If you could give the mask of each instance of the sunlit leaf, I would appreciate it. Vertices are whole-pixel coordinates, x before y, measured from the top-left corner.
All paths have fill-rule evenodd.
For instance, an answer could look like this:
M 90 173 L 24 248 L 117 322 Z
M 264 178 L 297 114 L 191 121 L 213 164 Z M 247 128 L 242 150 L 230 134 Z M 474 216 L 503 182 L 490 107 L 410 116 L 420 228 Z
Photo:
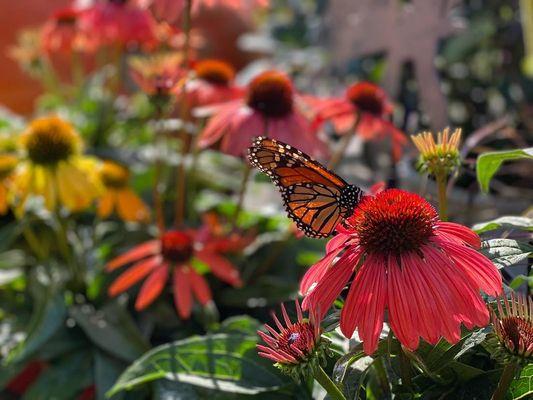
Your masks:
M 520 377 L 512 382 L 510 389 L 511 398 L 514 400 L 532 398 L 529 396 L 533 396 L 533 364 L 530 363 L 524 367 L 520 374 Z
M 481 250 L 499 269 L 516 264 L 528 258 L 533 252 L 533 246 L 527 243 L 511 239 L 493 239 L 482 242 Z
M 513 229 L 522 230 L 533 231 L 533 220 L 532 218 L 516 216 L 505 216 L 489 221 L 476 224 L 471 228 L 477 233 L 480 234 L 485 232 L 494 230 L 499 229 Z
M 489 188 L 489 182 L 500 167 L 503 162 L 511 160 L 526 159 L 533 159 L 533 148 L 529 148 L 525 149 L 519 149 L 506 151 L 490 152 L 484 153 L 479 156 L 477 160 L 476 170 L 477 172 L 477 178 L 482 191 L 488 192 Z
M 253 395 L 259 393 L 276 390 L 285 384 L 269 365 L 259 358 L 255 349 L 258 337 L 238 335 L 217 334 L 208 336 L 190 338 L 156 347 L 137 360 L 125 371 L 111 390 L 109 394 L 113 394 L 123 390 L 128 390 L 145 383 L 161 379 L 181 382 L 218 391 Z

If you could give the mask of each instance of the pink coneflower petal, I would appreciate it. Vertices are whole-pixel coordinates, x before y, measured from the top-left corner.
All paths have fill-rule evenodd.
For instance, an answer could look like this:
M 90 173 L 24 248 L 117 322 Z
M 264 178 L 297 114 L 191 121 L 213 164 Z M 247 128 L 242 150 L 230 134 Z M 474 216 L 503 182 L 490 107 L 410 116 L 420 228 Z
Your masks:
M 108 290 L 109 295 L 113 297 L 125 291 L 148 275 L 154 268 L 161 264 L 162 260 L 161 256 L 154 256 L 144 260 L 143 260 L 133 265 L 120 275 L 111 285 Z
M 341 330 L 346 337 L 351 337 L 356 327 L 358 327 L 359 335 L 364 343 L 364 350 L 369 354 L 373 353 L 377 346 L 379 335 L 382 330 L 386 295 L 386 271 L 375 257 L 369 256 L 360 268 L 352 284 L 344 306 L 341 313 L 341 322 L 340 326 Z
M 192 291 L 190 279 L 190 267 L 178 267 L 174 269 L 173 280 L 173 293 L 175 306 L 181 319 L 187 319 L 190 317 L 192 308 Z
M 216 276 L 221 280 L 233 286 L 241 286 L 242 284 L 238 271 L 232 263 L 231 263 L 225 258 L 215 253 L 203 250 L 196 253 L 196 255 L 200 260 L 208 265 L 215 276 Z
M 201 148 L 205 148 L 211 146 L 219 141 L 225 133 L 232 118 L 241 105 L 236 101 L 215 109 L 218 111 L 216 115 L 211 118 L 209 123 L 199 136 L 198 145 Z
M 303 295 L 307 295 L 309 291 L 312 286 L 320 281 L 326 273 L 330 267 L 333 261 L 342 250 L 342 247 L 338 247 L 329 253 L 321 260 L 312 266 L 305 274 L 300 283 L 300 291 Z
M 144 243 L 115 258 L 109 262 L 106 266 L 106 270 L 109 272 L 114 270 L 124 265 L 138 260 L 147 256 L 157 254 L 160 249 L 160 245 L 158 240 L 152 240 Z
M 136 300 L 135 307 L 136 310 L 141 311 L 147 307 L 161 294 L 168 279 L 168 264 L 163 264 L 158 267 L 151 273 L 143 284 L 139 293 Z
M 476 285 L 480 289 L 490 296 L 496 296 L 501 292 L 502 282 L 502 278 L 498 271 L 494 266 L 491 261 L 486 258 L 476 251 L 464 246 L 461 246 L 449 241 L 447 242 L 439 238 L 434 239 L 454 262 L 455 266 L 462 269 Z
M 320 318 L 323 316 L 333 302 L 338 296 L 348 281 L 353 272 L 354 265 L 356 264 L 360 254 L 349 254 L 342 257 L 336 264 L 329 268 L 326 273 L 317 285 L 305 298 L 302 307 L 306 311 L 310 306 L 319 308 L 321 312 Z
M 190 276 L 190 281 L 192 289 L 194 295 L 197 299 L 200 304 L 205 305 L 212 300 L 212 294 L 208 284 L 201 274 L 200 276 L 192 267 L 189 272 Z
M 477 249 L 480 248 L 481 242 L 479 236 L 470 229 L 462 225 L 450 222 L 445 222 L 441 221 L 436 224 L 437 228 L 436 233 L 437 235 L 443 232 L 451 236 L 455 237 L 459 239 L 464 243 L 468 244 Z

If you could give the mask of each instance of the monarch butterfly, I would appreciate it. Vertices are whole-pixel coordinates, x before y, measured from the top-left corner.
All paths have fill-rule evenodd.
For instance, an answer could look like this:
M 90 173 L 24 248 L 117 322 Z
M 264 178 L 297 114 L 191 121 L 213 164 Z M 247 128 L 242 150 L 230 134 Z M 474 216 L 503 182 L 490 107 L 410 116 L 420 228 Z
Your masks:
M 348 184 L 341 178 L 304 153 L 282 142 L 264 137 L 257 137 L 248 151 L 248 159 L 252 165 L 268 175 L 281 192 L 283 201 L 289 217 L 296 222 L 297 227 L 310 237 L 328 237 L 334 232 L 337 225 L 345 218 L 350 216 L 362 197 L 362 190 L 356 186 Z

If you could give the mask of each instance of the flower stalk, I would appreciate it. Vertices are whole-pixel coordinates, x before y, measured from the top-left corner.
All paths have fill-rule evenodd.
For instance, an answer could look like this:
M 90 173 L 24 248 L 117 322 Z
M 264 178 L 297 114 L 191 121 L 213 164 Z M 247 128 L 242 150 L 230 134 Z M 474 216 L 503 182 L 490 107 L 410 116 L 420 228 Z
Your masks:
M 509 362 L 504 368 L 497 387 L 493 394 L 490 400 L 504 400 L 511 384 L 517 373 L 519 369 L 518 363 L 514 362 Z
M 313 377 L 327 392 L 331 399 L 338 400 L 346 400 L 345 396 L 339 388 L 329 377 L 325 372 L 321 366 L 315 369 Z

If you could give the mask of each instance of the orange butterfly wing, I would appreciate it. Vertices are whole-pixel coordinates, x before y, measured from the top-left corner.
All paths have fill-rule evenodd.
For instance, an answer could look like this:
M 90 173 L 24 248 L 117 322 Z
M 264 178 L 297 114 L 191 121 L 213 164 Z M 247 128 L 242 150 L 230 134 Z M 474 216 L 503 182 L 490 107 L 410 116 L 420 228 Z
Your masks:
M 249 150 L 248 158 L 251 164 L 267 174 L 281 191 L 288 215 L 307 236 L 314 237 L 326 237 L 331 235 L 350 207 L 345 205 L 342 200 L 344 192 L 352 187 L 341 178 L 299 150 L 295 149 L 291 146 L 273 139 L 260 137 L 255 139 Z M 354 197 L 354 206 L 359 197 Z

